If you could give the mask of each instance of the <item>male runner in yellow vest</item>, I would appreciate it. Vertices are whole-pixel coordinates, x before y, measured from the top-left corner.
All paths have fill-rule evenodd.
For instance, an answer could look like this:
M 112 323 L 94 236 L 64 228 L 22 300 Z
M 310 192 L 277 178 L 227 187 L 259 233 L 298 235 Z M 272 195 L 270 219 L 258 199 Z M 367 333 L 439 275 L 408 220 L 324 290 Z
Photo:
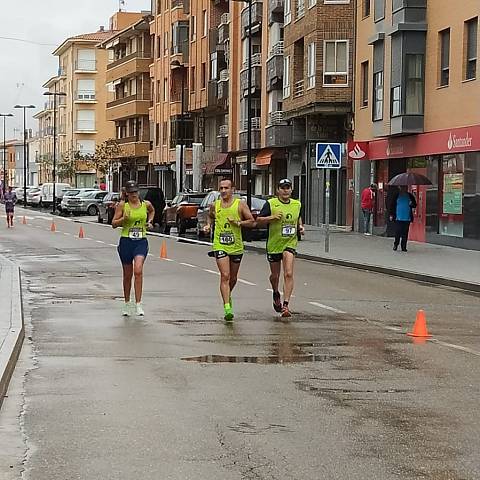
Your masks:
M 298 240 L 297 233 L 304 234 L 303 222 L 300 215 L 301 207 L 301 202 L 291 198 L 292 192 L 292 182 L 288 179 L 283 179 L 278 182 L 277 197 L 267 200 L 260 213 L 256 222 L 258 226 L 268 225 L 267 256 L 271 271 L 270 280 L 273 292 L 273 307 L 275 311 L 281 313 L 282 317 L 290 317 L 289 302 L 293 291 L 294 281 L 293 276 L 294 262 Z M 279 281 L 282 264 L 284 276 L 284 301 L 282 306 L 279 290 Z
M 224 305 L 224 315 L 225 321 L 231 322 L 234 317 L 231 297 L 231 293 L 237 281 L 238 273 L 244 250 L 241 227 L 253 227 L 255 222 L 250 210 L 244 201 L 233 197 L 234 188 L 231 180 L 225 179 L 220 182 L 220 199 L 212 204 L 205 229 L 206 233 L 210 233 L 212 221 L 215 222 L 213 246 L 213 251 L 220 274 L 220 290 Z

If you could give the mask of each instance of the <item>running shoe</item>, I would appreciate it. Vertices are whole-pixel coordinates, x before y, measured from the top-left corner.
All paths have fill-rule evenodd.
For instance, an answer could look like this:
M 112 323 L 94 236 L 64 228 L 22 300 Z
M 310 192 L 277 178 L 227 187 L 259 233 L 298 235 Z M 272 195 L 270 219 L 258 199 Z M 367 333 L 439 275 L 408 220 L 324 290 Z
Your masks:
M 285 317 L 291 317 L 291 313 L 289 309 L 288 305 L 283 305 L 283 307 L 281 309 L 281 317 L 287 318 Z
M 132 311 L 132 306 L 131 302 L 125 302 L 122 308 L 122 316 L 127 317 L 131 315 Z
M 226 322 L 230 322 L 233 321 L 234 315 L 233 310 L 231 304 L 228 304 L 224 306 L 224 319 Z
M 279 313 L 282 312 L 282 306 L 280 293 L 277 291 L 278 292 L 273 292 L 273 307 L 275 311 Z
M 145 315 L 142 304 L 140 303 L 136 303 L 136 315 L 139 316 L 143 316 Z

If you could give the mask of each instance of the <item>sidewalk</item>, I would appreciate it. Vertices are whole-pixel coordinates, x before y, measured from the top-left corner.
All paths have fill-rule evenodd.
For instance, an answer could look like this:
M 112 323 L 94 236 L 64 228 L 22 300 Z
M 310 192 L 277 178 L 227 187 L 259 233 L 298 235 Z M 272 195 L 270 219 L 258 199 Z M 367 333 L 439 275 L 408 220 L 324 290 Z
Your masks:
M 475 251 L 418 242 L 408 242 L 408 253 L 392 251 L 393 239 L 375 236 L 367 236 L 354 232 L 346 232 L 333 228 L 330 235 L 330 253 L 324 253 L 324 231 L 318 228 L 306 226 L 305 236 L 298 246 L 299 257 L 321 262 L 346 266 L 418 280 L 480 292 L 480 251 Z M 258 250 L 265 250 L 265 241 L 255 241 L 247 244 L 247 248 Z
M 7 390 L 9 382 L 15 366 L 24 338 L 24 332 L 22 302 L 21 294 L 20 273 L 19 268 L 0 255 L 0 304 L 2 308 L 0 316 L 0 408 Z

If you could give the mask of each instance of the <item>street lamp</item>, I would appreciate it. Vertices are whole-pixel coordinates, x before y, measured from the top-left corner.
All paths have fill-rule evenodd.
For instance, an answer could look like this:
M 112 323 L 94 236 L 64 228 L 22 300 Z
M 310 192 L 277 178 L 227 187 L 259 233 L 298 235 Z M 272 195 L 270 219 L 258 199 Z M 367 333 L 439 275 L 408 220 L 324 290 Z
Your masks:
M 183 175 L 184 161 L 184 145 L 185 141 L 184 137 L 185 133 L 184 116 L 185 115 L 184 108 L 185 75 L 185 71 L 187 67 L 178 60 L 173 60 L 170 65 L 172 70 L 178 69 L 182 70 L 181 77 L 181 106 L 180 129 L 181 131 L 179 141 L 181 149 L 180 152 L 180 162 L 178 175 L 179 181 L 179 187 L 180 193 L 184 191 Z
M 0 113 L 0 117 L 3 117 L 3 195 L 5 195 L 6 189 L 6 158 L 7 154 L 6 149 L 6 117 L 13 117 L 14 115 L 10 113 L 6 114 Z
M 44 92 L 44 95 L 49 96 L 53 96 L 54 106 L 53 111 L 54 115 L 53 124 L 53 199 L 52 214 L 55 214 L 56 208 L 56 149 L 57 145 L 56 138 L 57 134 L 56 129 L 57 103 L 57 96 L 66 96 L 66 93 L 62 92 L 51 92 L 47 91 L 49 92 Z
M 252 6 L 253 0 L 231 0 L 238 2 L 244 2 L 248 3 L 248 29 L 247 50 L 248 48 L 247 57 L 248 78 L 247 89 L 248 93 L 247 98 L 247 204 L 251 209 L 252 183 L 252 124 L 251 126 L 252 118 Z
M 18 104 L 13 107 L 19 109 L 23 109 L 23 156 L 24 172 L 23 176 L 24 192 L 24 208 L 27 204 L 27 141 L 26 118 L 26 109 L 32 109 L 37 108 L 33 105 L 18 105 Z

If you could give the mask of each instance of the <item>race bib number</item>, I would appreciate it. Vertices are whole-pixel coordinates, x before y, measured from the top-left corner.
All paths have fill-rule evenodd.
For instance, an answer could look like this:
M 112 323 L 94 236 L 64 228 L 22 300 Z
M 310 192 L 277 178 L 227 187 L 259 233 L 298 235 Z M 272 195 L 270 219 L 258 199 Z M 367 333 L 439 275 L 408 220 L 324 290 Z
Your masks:
M 223 245 L 231 245 L 235 243 L 235 238 L 233 233 L 221 233 L 219 237 L 219 243 Z
M 129 238 L 135 240 L 137 240 L 143 238 L 143 232 L 141 228 L 134 227 L 129 229 Z
M 296 231 L 296 227 L 293 225 L 283 225 L 282 228 L 282 236 L 287 237 L 295 235 Z

